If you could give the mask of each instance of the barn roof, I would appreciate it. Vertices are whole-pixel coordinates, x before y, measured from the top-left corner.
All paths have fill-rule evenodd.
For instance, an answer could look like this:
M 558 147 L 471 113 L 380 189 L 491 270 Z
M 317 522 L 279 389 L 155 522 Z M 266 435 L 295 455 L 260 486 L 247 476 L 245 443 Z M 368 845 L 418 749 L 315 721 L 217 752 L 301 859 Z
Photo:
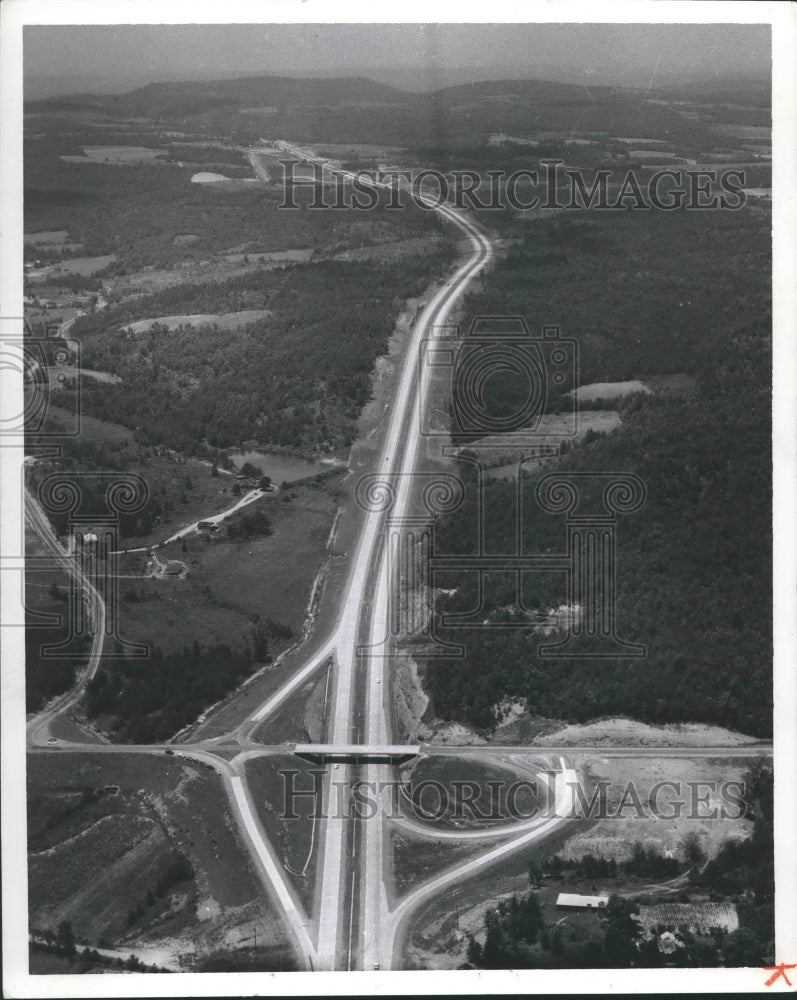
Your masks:
M 563 893 L 558 894 L 556 906 L 562 906 L 581 907 L 592 908 L 605 907 L 608 903 L 609 899 L 609 895 L 586 895 Z

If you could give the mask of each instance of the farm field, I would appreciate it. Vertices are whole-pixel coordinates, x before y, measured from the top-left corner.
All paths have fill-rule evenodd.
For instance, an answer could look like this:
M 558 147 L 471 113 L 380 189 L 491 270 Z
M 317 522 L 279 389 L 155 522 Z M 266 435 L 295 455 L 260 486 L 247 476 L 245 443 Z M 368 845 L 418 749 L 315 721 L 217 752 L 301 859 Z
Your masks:
M 47 245 L 58 246 L 68 241 L 68 232 L 65 230 L 55 230 L 53 231 L 42 231 L 24 234 L 23 240 L 25 244 L 38 245 Z
M 230 541 L 207 534 L 193 534 L 156 550 L 160 561 L 179 560 L 187 565 L 187 572 L 181 579 L 145 579 L 146 553 L 131 555 L 121 562 L 121 620 L 125 633 L 166 649 L 177 649 L 196 640 L 203 643 L 245 640 L 254 615 L 275 621 L 300 634 L 313 582 L 320 567 L 337 503 L 327 491 L 298 486 L 290 489 L 295 498 L 284 503 L 278 496 L 264 498 L 244 510 L 262 509 L 272 524 L 272 535 Z M 235 499 L 231 497 L 214 508 L 202 507 L 202 514 L 210 514 Z
M 117 165 L 125 165 L 156 160 L 164 155 L 162 150 L 131 145 L 109 146 L 94 146 L 86 145 L 83 150 L 84 156 L 61 155 L 61 159 L 66 162 L 73 163 L 80 163 L 84 161 Z
M 59 277 L 66 277 L 76 275 L 89 277 L 105 269 L 117 259 L 113 253 L 104 255 L 68 258 L 30 274 L 31 278 L 41 279 L 57 283 Z
M 76 422 L 76 416 L 74 410 L 70 410 L 48 401 L 46 418 L 45 431 L 49 427 L 54 431 L 70 430 L 78 426 L 81 441 L 99 445 L 110 445 L 115 446 L 131 444 L 133 440 L 133 432 L 128 428 L 116 423 L 95 418 L 79 410 L 79 417 Z

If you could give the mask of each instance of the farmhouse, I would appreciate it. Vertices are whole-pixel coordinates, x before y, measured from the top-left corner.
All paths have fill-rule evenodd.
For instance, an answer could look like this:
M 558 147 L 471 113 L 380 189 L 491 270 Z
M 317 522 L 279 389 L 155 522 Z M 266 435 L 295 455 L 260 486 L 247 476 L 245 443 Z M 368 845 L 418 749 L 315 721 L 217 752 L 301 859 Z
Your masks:
M 674 954 L 677 949 L 682 946 L 673 932 L 666 931 L 660 935 L 658 942 L 658 948 L 661 953 L 667 955 Z
M 561 907 L 587 909 L 590 908 L 602 908 L 607 906 L 609 899 L 608 895 L 602 895 L 592 896 L 576 894 L 560 893 L 557 899 L 556 905 Z
M 180 562 L 175 560 L 171 560 L 167 563 L 164 573 L 168 576 L 177 576 L 181 574 L 184 565 Z

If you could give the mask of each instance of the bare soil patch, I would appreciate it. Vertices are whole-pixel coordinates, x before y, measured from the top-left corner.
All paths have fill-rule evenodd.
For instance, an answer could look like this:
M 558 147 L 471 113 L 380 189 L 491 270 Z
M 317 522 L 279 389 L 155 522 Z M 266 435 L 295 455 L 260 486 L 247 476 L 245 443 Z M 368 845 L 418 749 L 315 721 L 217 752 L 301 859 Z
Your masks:
M 190 327 L 197 328 L 214 325 L 224 330 L 234 330 L 253 322 L 271 315 L 270 310 L 256 309 L 223 314 L 200 314 L 163 316 L 136 321 L 123 328 L 128 332 L 135 334 L 149 330 L 156 324 L 167 327 L 170 331 L 183 327 Z
M 156 755 L 47 755 L 32 756 L 28 770 L 31 866 L 30 901 L 32 926 L 56 928 L 59 920 L 70 919 L 78 939 L 95 945 L 101 936 L 120 949 L 138 946 L 160 946 L 178 962 L 182 955 L 190 969 L 197 960 L 221 950 L 231 953 L 252 943 L 256 926 L 259 943 L 278 947 L 290 960 L 290 949 L 279 919 L 266 899 L 233 822 L 218 777 L 197 763 Z M 194 880 L 179 884 L 128 926 L 128 911 L 143 900 L 159 874 L 179 854 L 186 856 L 195 870 Z M 107 785 L 119 788 L 114 795 L 106 791 Z
M 661 746 L 684 747 L 740 746 L 757 743 L 755 738 L 715 726 L 687 723 L 657 727 L 626 718 L 601 719 L 584 725 L 568 725 L 535 741 L 550 746 L 606 745 L 611 746 Z

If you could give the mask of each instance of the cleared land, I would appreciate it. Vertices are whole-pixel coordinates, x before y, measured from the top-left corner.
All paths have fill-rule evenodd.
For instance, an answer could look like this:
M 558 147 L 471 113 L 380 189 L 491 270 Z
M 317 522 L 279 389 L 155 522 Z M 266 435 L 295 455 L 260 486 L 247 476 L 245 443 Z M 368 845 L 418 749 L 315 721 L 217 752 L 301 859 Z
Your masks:
M 161 316 L 149 319 L 144 319 L 133 322 L 122 328 L 130 333 L 140 333 L 151 329 L 155 324 L 167 327 L 170 331 L 183 327 L 192 327 L 197 328 L 214 325 L 223 330 L 234 330 L 260 319 L 265 318 L 271 315 L 271 311 L 263 309 L 252 309 L 222 314 L 204 314 Z
M 725 840 L 743 840 L 752 833 L 752 821 L 738 814 L 740 809 L 728 798 L 744 789 L 743 778 L 747 766 L 744 761 L 677 758 L 591 758 L 575 762 L 588 777 L 585 783 L 589 795 L 599 783 L 605 790 L 605 808 L 594 806 L 595 825 L 573 835 L 562 854 L 568 858 L 579 858 L 586 854 L 622 861 L 630 858 L 634 841 L 641 841 L 646 848 L 655 847 L 664 855 L 683 859 L 685 837 L 695 834 L 705 857 L 714 857 Z M 736 787 L 727 788 L 729 781 Z
M 592 402 L 598 399 L 617 399 L 637 392 L 650 393 L 650 388 L 638 379 L 619 382 L 604 382 L 588 384 L 571 391 L 568 395 L 575 398 L 579 403 L 585 403 Z
M 264 896 L 236 832 L 217 776 L 198 764 L 155 755 L 31 757 L 28 774 L 30 874 L 30 926 L 55 929 L 60 921 L 68 918 L 79 941 L 97 945 L 99 937 L 117 947 L 158 944 L 186 969 L 211 956 L 234 955 L 240 948 L 250 948 L 256 926 L 263 970 L 293 962 L 280 922 Z M 156 896 L 157 882 L 180 855 L 186 857 L 195 871 L 193 879 L 177 882 L 164 896 Z M 152 890 L 156 901 L 148 903 L 147 890 Z M 130 917 L 143 902 L 140 914 Z
M 80 163 L 84 162 L 118 164 L 123 165 L 156 160 L 164 155 L 164 150 L 135 146 L 84 146 L 84 156 L 61 155 L 61 159 L 66 162 L 73 163 Z
M 56 264 L 46 267 L 30 276 L 35 277 L 42 277 L 55 283 L 60 275 L 66 277 L 72 275 L 77 275 L 87 277 L 105 269 L 117 259 L 113 253 L 90 257 L 76 257 L 63 260 Z
M 314 815 L 321 815 L 322 805 L 316 790 L 320 790 L 320 775 L 326 768 L 288 756 L 281 758 L 255 758 L 248 761 L 245 766 L 248 785 L 256 814 L 279 857 L 299 897 L 306 907 L 310 906 L 315 885 L 317 852 L 322 832 L 319 819 L 313 819 Z M 342 787 L 338 790 L 341 797 L 347 794 Z

